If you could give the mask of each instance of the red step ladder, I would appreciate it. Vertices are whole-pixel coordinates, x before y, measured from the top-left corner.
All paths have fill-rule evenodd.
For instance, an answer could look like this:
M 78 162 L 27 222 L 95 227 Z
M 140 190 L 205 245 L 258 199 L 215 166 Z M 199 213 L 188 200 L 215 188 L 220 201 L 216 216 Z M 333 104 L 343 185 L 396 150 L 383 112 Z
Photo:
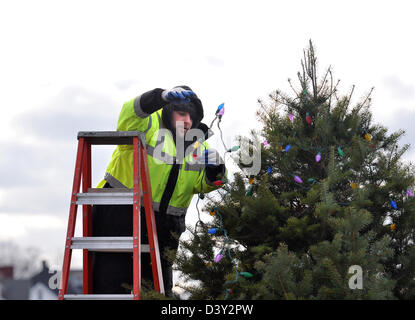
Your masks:
M 134 300 L 140 300 L 141 280 L 141 252 L 150 252 L 154 286 L 156 291 L 164 294 L 164 288 L 159 249 L 148 168 L 145 135 L 138 131 L 101 131 L 97 132 L 78 132 L 78 145 L 67 232 L 62 271 L 61 285 L 58 300 L 95 300 L 99 299 Z M 133 171 L 134 184 L 133 189 L 118 188 L 98 189 L 91 189 L 91 145 L 133 145 L 134 158 Z M 132 294 L 92 294 L 92 251 L 117 252 L 133 252 L 133 287 Z M 92 237 L 92 208 L 93 204 L 133 204 L 133 237 Z M 83 294 L 73 295 L 68 295 L 67 292 L 71 259 L 73 249 L 83 249 Z M 149 244 L 141 244 L 140 225 L 140 218 L 141 196 L 143 196 Z M 78 204 L 83 206 L 83 237 L 74 237 Z M 82 179 L 82 193 L 79 192 Z M 140 181 L 143 189 L 140 193 Z

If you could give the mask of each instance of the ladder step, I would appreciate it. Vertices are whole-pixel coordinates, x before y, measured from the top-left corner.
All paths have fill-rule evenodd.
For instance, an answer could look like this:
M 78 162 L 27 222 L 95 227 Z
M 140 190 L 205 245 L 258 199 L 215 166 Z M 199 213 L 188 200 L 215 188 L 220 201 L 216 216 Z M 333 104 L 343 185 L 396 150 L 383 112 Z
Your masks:
M 129 205 L 133 204 L 133 192 L 122 192 L 124 193 L 116 192 L 117 193 L 111 192 L 106 192 L 102 193 L 77 193 L 77 199 L 76 204 L 79 205 L 112 205 L 110 204 L 117 205 Z M 141 199 L 142 204 L 143 203 L 143 199 Z
M 120 193 L 133 192 L 133 189 L 127 188 L 88 188 L 88 193 Z
M 145 134 L 139 131 L 86 131 L 82 132 L 78 132 L 78 139 L 83 138 L 87 139 L 92 145 L 122 145 L 133 144 L 133 137 L 139 137 L 139 138 L 144 146 L 146 145 L 146 141 Z
M 81 205 L 101 205 L 112 204 L 116 205 L 133 204 L 133 189 L 123 188 L 89 188 L 87 193 L 77 193 L 77 199 L 76 204 Z M 144 191 L 140 190 L 140 197 L 141 203 L 144 203 L 143 192 Z
M 133 237 L 72 237 L 71 249 L 86 249 L 90 251 L 109 252 L 133 252 Z M 141 252 L 150 252 L 148 244 L 141 244 Z
M 73 295 L 64 295 L 64 300 L 133 300 L 133 294 L 75 294 Z

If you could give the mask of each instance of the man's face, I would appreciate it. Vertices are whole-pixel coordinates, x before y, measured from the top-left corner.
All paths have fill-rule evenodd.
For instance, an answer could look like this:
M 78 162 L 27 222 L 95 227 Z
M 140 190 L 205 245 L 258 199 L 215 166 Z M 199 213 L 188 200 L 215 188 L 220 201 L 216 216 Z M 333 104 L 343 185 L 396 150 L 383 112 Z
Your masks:
M 188 112 L 180 111 L 173 111 L 172 116 L 172 126 L 174 130 L 176 130 L 177 135 L 181 137 L 184 137 L 186 133 L 192 126 L 192 120 L 189 113 Z

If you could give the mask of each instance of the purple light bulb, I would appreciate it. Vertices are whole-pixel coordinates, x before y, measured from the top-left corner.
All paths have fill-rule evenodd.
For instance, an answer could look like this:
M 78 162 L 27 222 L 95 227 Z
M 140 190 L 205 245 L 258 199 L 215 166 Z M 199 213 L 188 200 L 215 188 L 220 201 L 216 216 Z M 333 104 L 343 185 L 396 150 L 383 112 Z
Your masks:
M 217 264 L 223 257 L 224 256 L 220 253 L 216 256 L 215 261 Z
M 319 152 L 316 156 L 315 158 L 316 162 L 320 162 L 321 158 L 321 153 Z
M 300 183 L 300 184 L 304 182 L 302 180 L 299 176 L 295 176 L 294 178 L 295 182 Z

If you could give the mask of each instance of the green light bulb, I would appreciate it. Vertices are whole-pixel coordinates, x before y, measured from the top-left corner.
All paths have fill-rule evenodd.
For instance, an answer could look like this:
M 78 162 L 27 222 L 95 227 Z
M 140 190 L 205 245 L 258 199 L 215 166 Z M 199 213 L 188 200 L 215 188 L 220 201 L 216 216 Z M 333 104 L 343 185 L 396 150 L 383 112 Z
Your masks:
M 253 277 L 253 274 L 252 274 L 248 272 L 241 272 L 240 275 L 246 277 L 246 278 L 250 278 Z

